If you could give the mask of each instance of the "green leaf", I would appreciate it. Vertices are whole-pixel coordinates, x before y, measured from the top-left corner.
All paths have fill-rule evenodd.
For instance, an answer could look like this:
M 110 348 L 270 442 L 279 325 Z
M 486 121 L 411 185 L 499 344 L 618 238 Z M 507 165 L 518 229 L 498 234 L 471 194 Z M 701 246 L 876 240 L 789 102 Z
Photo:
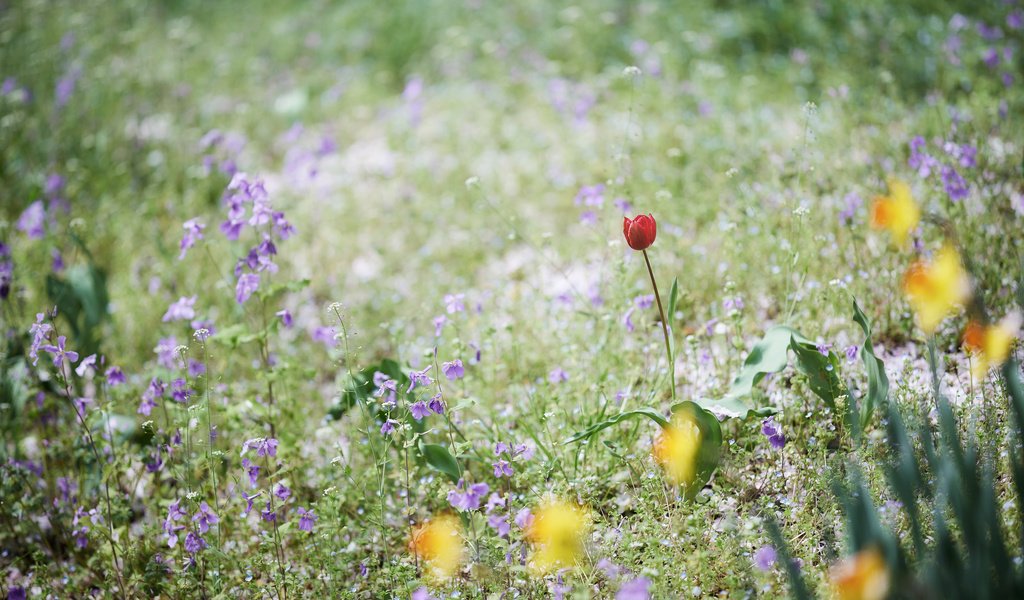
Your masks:
M 264 300 L 272 298 L 284 292 L 297 292 L 306 288 L 310 283 L 310 279 L 302 279 L 293 281 L 272 284 L 264 290 L 260 290 L 256 293 L 261 296 Z
M 580 441 L 588 438 L 600 431 L 618 423 L 627 420 L 643 416 L 653 420 L 663 427 L 668 424 L 668 420 L 659 412 L 652 408 L 643 408 L 621 413 L 599 422 L 578 433 L 562 444 L 568 444 Z
M 684 489 L 684 495 L 689 499 L 695 497 L 711 478 L 720 461 L 722 442 L 722 434 L 720 424 L 717 418 L 714 414 L 691 401 L 686 401 L 673 405 L 672 413 L 687 413 L 698 426 L 701 436 L 701 442 L 696 461 L 695 479 Z
M 668 311 L 666 318 L 671 323 L 674 318 L 678 300 L 679 289 L 678 291 L 678 279 L 677 277 L 673 279 L 670 291 L 668 306 Z
M 46 287 L 48 298 L 58 308 L 58 314 L 67 320 L 76 350 L 83 356 L 97 352 L 99 344 L 98 328 L 107 317 L 109 300 L 105 273 L 91 262 L 87 265 L 76 265 L 68 268 L 63 278 L 51 273 L 46 276 Z
M 791 341 L 790 348 L 795 354 L 795 366 L 797 370 L 807 377 L 810 389 L 826 403 L 830 408 L 835 409 L 835 399 L 846 393 L 845 389 L 838 376 L 839 368 L 839 360 L 837 355 L 831 351 L 826 355 L 822 354 L 815 345 L 808 342 L 798 342 L 795 336 Z
M 457 461 L 451 454 L 446 447 L 434 444 L 423 444 L 421 443 L 419 447 L 420 453 L 430 467 L 447 475 L 453 482 L 457 482 L 461 476 L 461 471 Z
M 252 334 L 244 324 L 235 324 L 219 330 L 209 338 L 212 341 L 233 348 L 238 347 L 242 342 L 243 338 L 248 339 Z
M 855 298 L 853 299 L 854 319 L 861 327 L 866 337 L 861 349 L 862 358 L 867 372 L 868 390 L 864 399 L 864 403 L 860 410 L 862 426 L 866 426 L 870 420 L 875 407 L 881 405 L 888 400 L 889 381 L 885 372 L 883 361 L 874 354 L 871 328 L 870 323 L 859 307 Z
M 767 374 L 782 371 L 788 365 L 788 350 L 792 339 L 806 340 L 797 331 L 785 326 L 775 326 L 765 332 L 764 336 L 751 350 L 746 359 L 742 368 L 733 381 L 727 394 L 721 399 L 710 401 L 705 407 L 730 416 L 768 416 L 776 411 L 770 407 L 753 407 L 748 401 L 754 387 Z

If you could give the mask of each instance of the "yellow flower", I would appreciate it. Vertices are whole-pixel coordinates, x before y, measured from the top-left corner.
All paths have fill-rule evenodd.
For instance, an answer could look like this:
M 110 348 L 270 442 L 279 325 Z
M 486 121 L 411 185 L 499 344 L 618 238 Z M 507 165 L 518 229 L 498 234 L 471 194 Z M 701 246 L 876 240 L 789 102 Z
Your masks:
M 669 480 L 678 485 L 690 485 L 694 480 L 696 473 L 696 459 L 700 447 L 701 437 L 699 428 L 693 416 L 685 411 L 679 411 L 674 414 L 670 423 L 662 429 L 652 449 L 652 456 L 663 468 Z
M 410 548 L 415 555 L 426 562 L 430 573 L 437 578 L 447 578 L 457 572 L 463 560 L 465 552 L 461 533 L 461 529 L 458 519 L 451 515 L 441 515 L 419 526 L 413 533 L 409 544 Z
M 555 499 L 543 502 L 534 512 L 532 521 L 526 529 L 526 537 L 534 546 L 531 564 L 532 568 L 539 573 L 546 573 L 561 568 L 574 566 L 582 558 L 584 537 L 589 527 L 589 516 L 584 508 L 574 504 Z
M 1016 311 L 1009 314 L 996 324 L 984 325 L 975 321 L 968 323 L 964 333 L 963 341 L 966 348 L 973 356 L 973 376 L 977 379 L 983 379 L 990 368 L 998 368 L 1006 361 L 1022 324 L 1022 314 Z
M 929 335 L 933 333 L 940 322 L 958 306 L 967 300 L 970 295 L 970 282 L 967 274 L 961 265 L 960 257 L 954 248 L 945 245 L 930 264 L 920 260 L 911 266 L 904 278 L 904 290 L 923 330 Z
M 903 245 L 909 233 L 916 228 L 920 219 L 920 210 L 912 198 L 909 185 L 899 179 L 891 179 L 888 184 L 890 192 L 888 196 L 875 196 L 871 211 L 871 224 L 874 229 L 888 229 L 897 244 Z
M 837 600 L 882 600 L 887 596 L 890 586 L 890 579 L 884 558 L 878 550 L 873 548 L 863 550 L 832 567 L 830 577 Z

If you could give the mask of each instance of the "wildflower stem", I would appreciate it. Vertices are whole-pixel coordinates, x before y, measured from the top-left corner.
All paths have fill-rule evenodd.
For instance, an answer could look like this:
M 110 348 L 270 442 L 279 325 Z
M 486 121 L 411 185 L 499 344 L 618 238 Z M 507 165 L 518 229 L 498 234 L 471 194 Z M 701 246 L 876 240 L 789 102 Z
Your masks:
M 278 518 L 274 501 L 274 484 L 273 477 L 269 477 L 269 481 L 268 500 L 270 512 L 273 516 L 273 527 L 274 535 L 275 555 L 283 591 L 282 598 L 287 598 L 287 585 L 283 563 L 283 557 L 284 551 L 280 539 L 278 528 Z M 264 458 L 268 476 L 271 472 L 269 457 L 269 452 Z
M 97 462 L 97 468 L 101 469 L 100 477 L 103 487 L 110 546 L 118 585 L 122 598 L 128 597 L 125 589 L 114 538 L 114 525 L 110 498 L 109 485 L 102 473 L 103 461 L 99 453 L 95 442 L 84 416 L 75 402 L 65 368 L 65 360 L 60 361 L 60 373 L 64 384 L 66 396 L 69 400 L 87 439 L 90 448 Z
M 667 319 L 663 307 L 661 298 L 651 264 L 646 249 L 643 249 L 643 254 L 650 277 L 659 311 L 664 337 L 670 377 L 671 391 L 671 396 L 674 401 L 676 398 L 675 371 Z

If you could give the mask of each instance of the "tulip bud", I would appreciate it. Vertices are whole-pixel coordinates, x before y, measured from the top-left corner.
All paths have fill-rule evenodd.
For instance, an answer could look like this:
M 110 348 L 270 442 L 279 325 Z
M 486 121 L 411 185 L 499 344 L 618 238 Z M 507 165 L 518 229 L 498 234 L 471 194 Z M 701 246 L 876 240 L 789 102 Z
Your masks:
M 656 236 L 656 222 L 652 215 L 639 215 L 632 219 L 624 217 L 623 231 L 628 245 L 635 250 L 644 250 L 649 247 L 654 243 Z

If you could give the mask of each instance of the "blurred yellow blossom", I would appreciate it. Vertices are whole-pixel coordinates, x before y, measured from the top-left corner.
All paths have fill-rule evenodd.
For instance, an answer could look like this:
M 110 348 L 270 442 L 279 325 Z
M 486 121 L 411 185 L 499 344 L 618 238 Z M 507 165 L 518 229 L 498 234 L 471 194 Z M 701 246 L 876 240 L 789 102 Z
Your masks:
M 876 196 L 871 210 L 871 224 L 874 229 L 888 229 L 895 242 L 900 245 L 904 244 L 908 235 L 917 225 L 920 219 L 920 210 L 912 198 L 909 185 L 899 179 L 891 179 L 889 183 L 889 196 Z
M 963 341 L 965 348 L 973 355 L 973 367 L 972 372 L 975 378 L 982 379 L 987 373 L 989 368 L 998 368 L 1006 361 L 1022 324 L 1022 316 L 1020 312 L 1014 311 L 995 324 L 985 325 L 975 321 L 968 323 L 964 333 Z
M 533 518 L 526 530 L 526 537 L 534 545 L 534 552 L 532 556 L 532 568 L 538 572 L 545 573 L 561 568 L 574 566 L 582 556 L 584 537 L 589 527 L 589 516 L 585 508 L 572 503 L 556 499 L 551 499 L 542 503 L 533 513 Z
M 438 578 L 448 578 L 458 570 L 463 560 L 465 552 L 461 533 L 461 529 L 458 519 L 451 515 L 441 515 L 419 526 L 413 533 L 409 544 L 410 548 L 415 555 L 427 563 L 429 573 Z
M 830 577 L 837 600 L 882 600 L 887 596 L 890 586 L 890 579 L 883 555 L 876 548 L 870 548 L 861 551 L 832 567 Z
M 917 261 L 910 268 L 904 277 L 904 290 L 923 330 L 929 335 L 933 333 L 941 321 L 952 312 L 955 307 L 960 305 L 968 299 L 971 293 L 968 275 L 962 266 L 959 255 L 953 247 L 946 245 L 938 252 L 932 262 Z
M 678 411 L 673 416 L 669 424 L 662 429 L 652 449 L 652 454 L 654 458 L 663 468 L 667 476 L 674 484 L 689 485 L 694 481 L 696 470 L 696 462 L 701 440 L 700 430 L 693 416 L 685 411 Z

